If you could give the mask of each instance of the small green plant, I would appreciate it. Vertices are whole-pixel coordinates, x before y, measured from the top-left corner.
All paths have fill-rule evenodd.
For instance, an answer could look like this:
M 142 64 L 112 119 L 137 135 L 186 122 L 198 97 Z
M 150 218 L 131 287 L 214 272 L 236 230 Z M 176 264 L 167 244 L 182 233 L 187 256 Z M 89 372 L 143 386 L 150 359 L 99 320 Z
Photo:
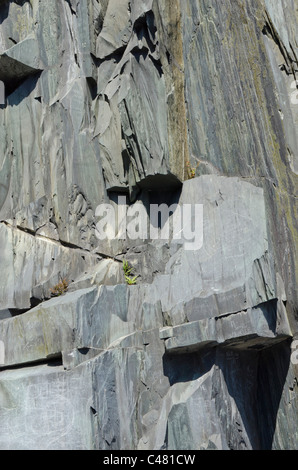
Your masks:
M 196 167 L 192 167 L 189 161 L 187 161 L 186 164 L 187 174 L 189 179 L 191 179 L 195 178 L 196 174 L 196 171 L 199 165 L 199 163 L 198 162 Z
M 137 277 L 139 276 L 136 276 L 132 278 L 126 277 L 126 281 L 128 285 L 135 285 L 136 283 Z
M 126 283 L 129 285 L 135 285 L 137 280 L 138 276 L 131 276 L 132 268 L 132 266 L 131 268 L 126 260 L 123 260 L 123 270 L 125 278 Z
M 62 279 L 61 281 L 52 288 L 51 289 L 51 294 L 53 297 L 57 297 L 63 295 L 67 291 L 69 283 L 68 282 L 66 279 Z

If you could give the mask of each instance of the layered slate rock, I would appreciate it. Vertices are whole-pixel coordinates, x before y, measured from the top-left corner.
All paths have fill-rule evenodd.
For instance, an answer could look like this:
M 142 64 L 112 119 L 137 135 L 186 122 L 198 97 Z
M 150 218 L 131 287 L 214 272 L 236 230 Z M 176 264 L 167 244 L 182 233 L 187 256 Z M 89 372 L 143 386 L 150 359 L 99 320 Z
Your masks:
M 1 0 L 0 5 L 0 80 L 4 82 L 7 102 L 0 109 L 0 449 L 194 450 L 199 449 L 297 449 L 297 367 L 293 351 L 298 337 L 297 316 L 297 118 L 297 11 L 291 0 L 233 0 L 222 2 L 215 0 L 92 0 L 84 3 L 77 0 Z M 147 226 L 147 236 L 121 237 L 117 231 L 112 239 L 98 240 L 96 208 L 104 202 L 118 211 L 143 212 Z M 136 285 L 126 285 L 122 264 L 127 259 L 137 277 Z M 69 284 L 63 295 L 53 297 L 53 288 L 64 278 Z M 176 223 L 188 206 L 191 210 L 183 226 Z M 160 216 L 151 221 L 151 205 L 159 206 Z
M 22 380 L 22 387 L 29 388 L 41 407 L 47 397 L 47 407 L 55 405 L 57 387 L 61 389 L 62 401 L 71 418 L 67 426 L 69 437 L 57 441 L 55 422 L 64 419 L 58 407 L 52 424 L 34 445 L 38 448 L 111 449 L 190 448 L 250 448 L 267 446 L 274 433 L 273 427 L 265 431 L 266 419 L 273 419 L 272 411 L 264 418 L 257 402 L 253 403 L 253 417 L 259 424 L 253 424 L 252 417 L 242 403 L 252 393 L 257 395 L 265 384 L 258 374 L 268 352 L 277 357 L 282 352 L 279 375 L 285 374 L 289 344 L 292 334 L 286 314 L 282 282 L 271 267 L 263 194 L 261 189 L 238 179 L 213 176 L 203 176 L 185 183 L 179 202 L 204 203 L 204 245 L 196 250 L 185 250 L 185 240 L 170 240 L 170 257 L 163 274 L 157 274 L 153 282 L 129 287 L 122 283 L 107 287 L 102 276 L 85 275 L 72 286 L 72 292 L 45 302 L 23 314 L 0 322 L 0 341 L 4 345 L 1 367 L 7 370 L 0 375 L 0 387 L 6 388 L 6 380 L 16 385 Z M 2 416 L 4 427 L 11 423 L 16 426 L 25 419 L 27 391 L 17 407 L 19 419 L 13 406 L 8 404 Z M 31 430 L 23 441 L 2 439 L 2 448 L 31 448 L 35 433 Z M 210 407 L 206 393 L 206 386 L 210 394 L 218 393 L 221 397 Z M 221 399 L 229 404 L 224 418 L 217 410 Z M 26 420 L 25 428 L 38 419 L 33 408 Z M 84 403 L 76 404 L 77 387 L 83 388 Z M 250 386 L 244 387 L 246 373 L 240 370 L 245 366 L 249 370 Z M 76 424 L 82 412 L 83 428 Z M 8 369 L 22 366 L 22 373 Z M 214 424 L 212 432 L 208 425 L 210 418 Z M 201 371 L 198 365 L 207 360 Z M 121 411 L 124 398 L 126 412 Z M 100 261 L 107 266 L 113 261 Z M 45 396 L 42 391 L 45 386 L 48 391 Z

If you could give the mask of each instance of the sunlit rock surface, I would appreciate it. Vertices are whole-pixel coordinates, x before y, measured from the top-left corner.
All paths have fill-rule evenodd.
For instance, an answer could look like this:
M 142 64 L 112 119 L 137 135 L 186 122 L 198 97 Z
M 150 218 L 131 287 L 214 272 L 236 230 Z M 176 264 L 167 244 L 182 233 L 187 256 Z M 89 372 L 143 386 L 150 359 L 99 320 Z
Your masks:
M 298 337 L 297 292 L 298 64 L 298 10 L 294 0 L 141 0 L 50 0 L 1 0 L 0 5 L 0 79 L 5 85 L 6 103 L 0 107 L 0 449 L 103 449 L 107 450 L 296 449 L 298 445 L 297 357 L 294 350 Z M 125 210 L 143 209 L 149 227 L 151 206 L 165 204 L 173 209 L 154 226 L 160 236 L 167 222 L 170 228 L 168 236 L 98 240 L 96 209 L 103 202 L 120 211 L 119 197 L 126 198 Z M 202 207 L 200 224 L 193 214 L 180 238 L 175 235 L 175 217 L 187 205 Z M 122 260 L 128 260 L 137 278 L 135 286 L 125 283 Z M 65 278 L 69 286 L 62 296 L 53 297 L 53 288 Z

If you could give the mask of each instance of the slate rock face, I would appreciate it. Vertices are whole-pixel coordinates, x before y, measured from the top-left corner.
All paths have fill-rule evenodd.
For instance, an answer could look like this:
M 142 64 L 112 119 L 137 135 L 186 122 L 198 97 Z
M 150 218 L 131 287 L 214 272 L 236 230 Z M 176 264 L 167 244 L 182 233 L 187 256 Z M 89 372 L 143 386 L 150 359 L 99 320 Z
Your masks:
M 297 174 L 298 170 L 297 29 L 298 12 L 293 0 L 253 0 L 220 2 L 216 0 L 96 0 L 4 1 L 0 1 L 0 79 L 4 84 L 7 102 L 0 107 L 0 449 L 21 449 L 189 450 L 202 449 L 297 449 L 298 442 L 297 360 L 294 348 L 298 337 L 297 296 Z M 143 213 L 147 236 L 121 237 L 119 232 L 109 239 L 99 240 L 97 207 L 108 203 L 118 215 Z M 137 277 L 135 286 L 125 283 L 122 261 L 127 259 Z M 62 296 L 52 297 L 52 288 L 65 278 L 69 286 Z M 150 210 L 154 204 L 160 208 L 160 217 L 152 220 Z

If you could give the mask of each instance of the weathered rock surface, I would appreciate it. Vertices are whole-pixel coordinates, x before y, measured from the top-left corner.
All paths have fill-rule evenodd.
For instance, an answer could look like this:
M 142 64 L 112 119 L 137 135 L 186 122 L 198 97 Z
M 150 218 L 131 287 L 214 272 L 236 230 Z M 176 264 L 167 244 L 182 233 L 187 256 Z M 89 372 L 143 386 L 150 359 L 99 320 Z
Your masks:
M 295 449 L 298 445 L 298 378 L 293 350 L 298 338 L 297 179 L 298 167 L 297 30 L 298 10 L 292 0 L 180 0 L 93 0 L 87 3 L 74 0 L 1 0 L 0 5 L 0 80 L 5 83 L 6 101 L 0 112 L 0 449 L 79 449 L 136 450 L 253 449 Z M 158 239 L 151 236 L 98 240 L 96 209 L 103 202 L 120 211 L 119 196 L 126 197 L 125 211 L 143 211 L 148 229 L 152 204 L 172 206 L 172 210 L 154 222 Z M 202 221 L 193 211 L 177 237 L 175 219 L 186 206 L 203 208 Z M 136 285 L 126 285 L 122 265 L 124 259 L 129 261 L 137 278 Z M 61 279 L 67 279 L 69 286 L 64 295 L 52 298 L 51 290 Z M 170 228 L 168 236 L 162 237 L 166 222 Z

